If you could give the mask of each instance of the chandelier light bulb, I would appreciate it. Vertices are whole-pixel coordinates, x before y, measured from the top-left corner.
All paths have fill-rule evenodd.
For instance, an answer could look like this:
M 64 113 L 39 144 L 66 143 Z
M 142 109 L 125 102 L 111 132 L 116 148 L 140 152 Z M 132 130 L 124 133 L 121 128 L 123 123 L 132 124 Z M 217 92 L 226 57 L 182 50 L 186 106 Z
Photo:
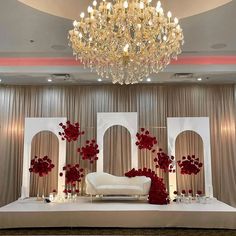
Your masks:
M 93 1 L 93 6 L 96 7 L 97 5 L 97 1 Z
M 182 46 L 184 42 L 183 32 L 178 20 L 169 12 L 165 15 L 159 0 L 154 8 L 151 0 L 113 0 L 113 2 L 104 0 L 98 3 L 97 0 L 93 0 L 92 5 L 88 7 L 88 17 L 82 12 L 79 20 L 73 22 L 74 28 L 69 31 L 68 37 L 70 41 L 69 44 L 73 50 L 73 55 L 80 60 L 85 67 L 97 72 L 99 78 L 103 79 L 110 78 L 113 83 L 126 84 L 133 84 L 148 78 L 151 74 L 160 72 L 167 67 L 171 59 L 177 59 L 177 57 L 182 51 Z
M 88 6 L 88 10 L 87 8 L 88 13 L 92 13 L 93 12 L 93 8 L 90 6 Z
M 175 17 L 174 20 L 174 22 L 177 26 L 179 22 L 178 18 Z
M 108 2 L 106 8 L 108 9 L 106 10 L 111 10 L 112 6 L 111 2 Z
M 123 6 L 126 10 L 128 7 L 128 2 L 126 1 L 124 1 Z
M 159 11 L 160 14 L 163 15 L 164 11 L 162 7 L 161 7 Z
M 144 2 L 140 2 L 139 6 L 142 11 L 144 8 Z
M 80 17 L 83 19 L 85 17 L 85 13 L 83 12 L 81 12 Z
M 126 44 L 123 49 L 124 52 L 128 52 L 129 46 L 129 44 Z
M 73 26 L 76 27 L 77 27 L 77 23 L 76 19 L 73 23 Z
M 172 17 L 172 13 L 169 11 L 168 10 L 167 17 L 170 18 Z

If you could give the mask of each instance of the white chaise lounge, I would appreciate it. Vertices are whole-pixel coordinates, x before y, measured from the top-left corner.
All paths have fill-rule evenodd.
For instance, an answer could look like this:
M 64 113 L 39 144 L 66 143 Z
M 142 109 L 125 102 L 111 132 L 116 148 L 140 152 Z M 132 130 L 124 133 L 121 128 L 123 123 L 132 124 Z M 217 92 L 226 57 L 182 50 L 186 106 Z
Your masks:
M 130 178 L 128 177 L 120 177 L 112 175 L 107 173 L 101 172 L 95 172 L 87 174 L 85 181 L 86 179 L 86 193 L 92 196 L 95 195 L 115 195 L 137 195 L 139 196 L 144 195 L 148 195 L 149 193 L 150 188 L 151 184 L 151 179 L 147 177 L 143 176 L 138 176 Z

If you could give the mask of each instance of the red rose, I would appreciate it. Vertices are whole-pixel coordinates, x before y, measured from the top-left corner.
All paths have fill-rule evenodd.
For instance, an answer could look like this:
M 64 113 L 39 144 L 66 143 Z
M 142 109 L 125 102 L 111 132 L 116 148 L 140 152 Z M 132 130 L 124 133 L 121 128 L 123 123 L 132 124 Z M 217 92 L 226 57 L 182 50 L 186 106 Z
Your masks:
M 197 190 L 197 194 L 200 195 L 202 194 L 202 191 L 201 190 Z

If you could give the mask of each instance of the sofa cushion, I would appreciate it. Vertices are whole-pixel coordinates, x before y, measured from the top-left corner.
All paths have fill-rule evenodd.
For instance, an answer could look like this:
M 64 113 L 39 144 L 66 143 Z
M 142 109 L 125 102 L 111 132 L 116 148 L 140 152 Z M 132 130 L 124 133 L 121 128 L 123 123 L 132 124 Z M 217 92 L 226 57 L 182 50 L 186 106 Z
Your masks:
M 132 185 L 120 185 L 116 184 L 115 186 L 113 185 L 101 185 L 97 187 L 97 190 L 98 194 L 109 195 L 137 195 L 142 194 L 142 188 L 138 186 Z

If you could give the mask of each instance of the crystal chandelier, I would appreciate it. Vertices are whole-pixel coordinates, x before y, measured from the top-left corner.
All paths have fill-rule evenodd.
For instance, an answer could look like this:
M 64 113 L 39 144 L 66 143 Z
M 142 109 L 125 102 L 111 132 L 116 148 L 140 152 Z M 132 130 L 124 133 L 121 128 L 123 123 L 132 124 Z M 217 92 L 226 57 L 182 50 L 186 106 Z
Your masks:
M 73 23 L 74 29 L 69 31 L 69 39 L 73 52 L 77 59 L 81 60 L 84 66 L 96 71 L 101 78 L 112 78 L 113 83 L 126 84 L 133 84 L 141 81 L 152 73 L 157 73 L 165 68 L 170 62 L 172 58 L 177 59 L 177 55 L 181 53 L 181 47 L 184 43 L 182 30 L 178 22 L 178 18 L 173 18 L 170 11 L 165 16 L 159 0 L 155 8 L 151 4 L 152 0 L 117 0 L 113 3 L 103 0 L 98 6 L 97 2 L 93 0 L 93 7 L 88 6 L 88 17 L 82 12 L 80 15 L 80 20 Z

